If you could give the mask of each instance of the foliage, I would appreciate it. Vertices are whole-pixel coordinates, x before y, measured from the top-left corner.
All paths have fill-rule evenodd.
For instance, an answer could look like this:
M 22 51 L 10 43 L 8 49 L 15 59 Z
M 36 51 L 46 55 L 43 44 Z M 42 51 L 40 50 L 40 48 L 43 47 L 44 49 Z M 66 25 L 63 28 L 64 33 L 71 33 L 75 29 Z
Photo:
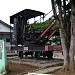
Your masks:
M 60 36 L 53 36 L 56 38 L 53 38 L 46 43 L 46 44 L 50 44 L 54 43 L 61 42 Z
M 52 39 L 53 44 L 55 42 L 60 42 L 61 41 L 60 36 L 54 36 L 56 37 Z
M 43 31 L 47 28 L 50 23 L 51 25 L 51 22 L 55 19 L 51 19 L 47 20 L 44 22 L 34 24 L 36 23 L 32 24 L 30 24 L 31 27 L 32 25 L 34 29 L 39 31 Z M 55 23 L 51 29 L 52 30 L 56 28 L 57 24 Z

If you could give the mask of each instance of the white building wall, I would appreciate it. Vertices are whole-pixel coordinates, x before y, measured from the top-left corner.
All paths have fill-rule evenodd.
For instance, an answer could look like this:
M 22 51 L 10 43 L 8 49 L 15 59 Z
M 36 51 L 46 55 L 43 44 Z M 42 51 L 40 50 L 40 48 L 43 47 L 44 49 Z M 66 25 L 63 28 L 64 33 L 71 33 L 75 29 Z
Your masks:
M 5 42 L 5 47 L 7 51 L 8 52 L 12 51 L 10 49 L 11 45 L 10 44 L 10 34 L 6 35 L 7 34 L 3 34 L 2 39 L 0 39 L 0 40 L 4 40 Z M 6 40 L 9 39 L 9 41 Z
M 10 28 L 6 26 L 1 23 L 0 24 L 0 32 L 10 32 Z M 11 31 L 12 31 L 12 30 L 11 29 Z
M 12 51 L 10 49 L 11 44 L 10 46 L 10 41 L 8 43 L 6 40 L 8 37 L 10 39 L 10 27 L 7 27 L 9 26 L 2 24 L 4 23 L 0 23 L 0 34 L 1 32 L 0 36 L 0 40 L 4 40 L 5 41 L 5 45 L 7 52 L 8 52 Z M 14 31 L 12 30 L 11 30 L 12 33 Z M 7 33 L 8 33 L 8 34 L 7 35 Z

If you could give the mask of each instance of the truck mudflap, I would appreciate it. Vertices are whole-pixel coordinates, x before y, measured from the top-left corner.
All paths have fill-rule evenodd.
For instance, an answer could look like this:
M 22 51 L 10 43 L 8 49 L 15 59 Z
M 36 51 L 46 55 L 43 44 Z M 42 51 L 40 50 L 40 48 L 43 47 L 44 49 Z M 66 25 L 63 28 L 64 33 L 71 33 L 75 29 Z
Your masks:
M 62 50 L 62 46 L 60 45 L 45 45 L 45 51 L 58 51 Z

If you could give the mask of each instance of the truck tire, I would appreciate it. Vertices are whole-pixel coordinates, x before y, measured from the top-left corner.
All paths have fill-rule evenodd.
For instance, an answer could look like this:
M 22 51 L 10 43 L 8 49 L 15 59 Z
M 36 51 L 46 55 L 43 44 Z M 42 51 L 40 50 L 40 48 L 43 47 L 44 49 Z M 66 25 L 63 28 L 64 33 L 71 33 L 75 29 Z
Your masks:
M 47 57 L 48 59 L 52 59 L 53 55 L 53 51 L 48 51 L 47 53 Z
M 44 51 L 43 53 L 43 58 L 47 57 L 46 56 L 46 53 Z
M 23 58 L 23 51 L 19 51 L 19 57 L 22 58 Z
M 35 52 L 35 58 L 38 58 L 39 60 L 40 54 L 39 52 Z
M 25 51 L 25 57 L 29 56 L 28 55 L 27 51 L 26 53 Z
M 33 52 L 30 52 L 31 57 L 33 58 Z

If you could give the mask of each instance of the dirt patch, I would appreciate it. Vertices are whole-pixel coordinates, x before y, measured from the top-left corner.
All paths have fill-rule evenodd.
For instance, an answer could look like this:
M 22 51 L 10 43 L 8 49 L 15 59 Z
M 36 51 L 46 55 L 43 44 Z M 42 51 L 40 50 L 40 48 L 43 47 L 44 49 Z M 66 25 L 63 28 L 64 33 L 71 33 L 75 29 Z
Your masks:
M 38 70 L 40 68 L 38 67 L 25 64 L 17 63 L 8 62 L 9 66 L 8 64 L 9 68 L 8 67 L 9 71 L 8 69 L 8 75 L 17 75 L 18 74 L 19 75 L 20 73 L 25 73 L 25 74 L 29 72 L 33 72 L 34 70 Z M 21 74 L 21 75 L 22 75 L 23 74 Z

